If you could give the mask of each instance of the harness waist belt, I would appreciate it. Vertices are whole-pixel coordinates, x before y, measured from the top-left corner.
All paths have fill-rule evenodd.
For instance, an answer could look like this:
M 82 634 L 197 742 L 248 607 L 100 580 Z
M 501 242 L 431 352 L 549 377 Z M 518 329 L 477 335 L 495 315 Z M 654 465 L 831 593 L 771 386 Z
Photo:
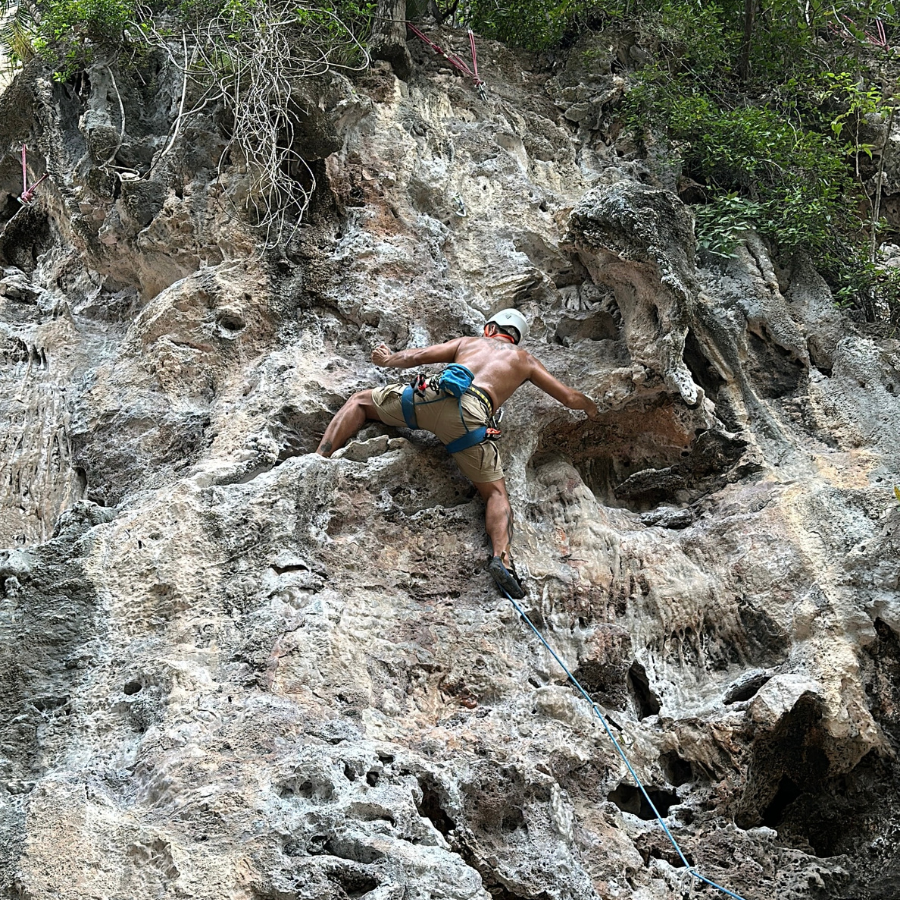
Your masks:
M 485 404 L 491 414 L 493 414 L 493 402 L 487 392 L 473 385 L 469 388 L 467 392 L 472 394 Z

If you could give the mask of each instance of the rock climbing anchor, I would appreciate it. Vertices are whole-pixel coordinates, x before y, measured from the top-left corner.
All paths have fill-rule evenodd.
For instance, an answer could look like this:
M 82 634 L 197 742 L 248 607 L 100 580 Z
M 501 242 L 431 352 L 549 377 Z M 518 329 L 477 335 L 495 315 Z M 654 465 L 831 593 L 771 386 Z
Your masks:
M 481 100 L 486 100 L 485 83 L 480 77 L 478 72 L 477 55 L 474 33 L 469 28 L 468 33 L 472 62 L 472 69 L 456 55 L 448 52 L 431 40 L 419 29 L 408 21 L 407 28 L 435 52 L 446 60 L 464 76 L 472 79 Z
M 18 199 L 26 206 L 32 204 L 37 187 L 50 175 L 47 172 L 29 187 L 28 183 L 27 166 L 27 147 L 23 143 L 22 150 L 23 191 Z

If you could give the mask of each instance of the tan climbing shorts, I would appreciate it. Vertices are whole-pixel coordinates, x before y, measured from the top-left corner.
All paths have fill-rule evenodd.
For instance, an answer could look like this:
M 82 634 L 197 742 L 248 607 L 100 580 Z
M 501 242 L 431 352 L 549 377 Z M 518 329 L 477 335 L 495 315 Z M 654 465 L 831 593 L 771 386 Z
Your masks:
M 424 401 L 418 397 L 415 406 L 417 425 L 422 429 L 431 431 L 446 445 L 470 430 L 487 424 L 488 413 L 481 401 L 471 394 L 465 394 L 461 400 L 462 418 L 458 399 L 427 388 Z M 496 441 L 486 440 L 481 443 L 452 455 L 463 474 L 474 483 L 488 483 L 502 479 L 504 475 Z M 373 390 L 372 399 L 382 422 L 390 426 L 407 427 L 402 410 L 401 397 L 406 384 L 390 384 Z

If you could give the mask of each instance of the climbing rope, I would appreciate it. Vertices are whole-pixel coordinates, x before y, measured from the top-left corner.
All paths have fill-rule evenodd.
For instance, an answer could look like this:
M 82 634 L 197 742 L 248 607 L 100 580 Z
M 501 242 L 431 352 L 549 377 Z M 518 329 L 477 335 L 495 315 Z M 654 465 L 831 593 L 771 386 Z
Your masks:
M 569 680 L 587 701 L 591 707 L 640 790 L 655 815 L 656 819 L 684 864 L 687 872 L 693 877 L 708 884 L 736 900 L 745 900 L 741 896 L 725 888 L 702 875 L 691 866 L 663 819 L 610 728 L 606 718 L 587 692 L 521 607 L 502 586 L 498 585 L 520 616 L 542 643 L 566 674 Z
M 482 100 L 486 99 L 484 82 L 478 74 L 477 58 L 474 35 L 470 28 L 468 33 L 472 57 L 472 69 L 455 54 L 449 53 L 428 38 L 424 33 L 411 23 L 407 22 L 407 28 L 416 36 L 430 47 L 436 53 L 442 56 L 461 73 L 474 81 L 477 90 Z

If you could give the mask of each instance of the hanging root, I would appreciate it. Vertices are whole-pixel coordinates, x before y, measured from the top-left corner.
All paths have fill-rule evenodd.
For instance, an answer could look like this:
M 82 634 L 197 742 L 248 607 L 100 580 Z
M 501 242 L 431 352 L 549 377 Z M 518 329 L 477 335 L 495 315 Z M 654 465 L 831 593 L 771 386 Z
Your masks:
M 333 11 L 288 0 L 258 0 L 244 4 L 223 6 L 221 13 L 205 19 L 181 24 L 182 62 L 177 61 L 166 38 L 154 29 L 148 9 L 141 35 L 152 46 L 164 49 L 186 78 L 200 87 L 201 98 L 192 109 L 184 111 L 184 91 L 175 130 L 159 161 L 170 150 L 184 119 L 210 103 L 222 102 L 230 120 L 230 137 L 219 163 L 220 178 L 226 164 L 240 166 L 250 181 L 242 210 L 263 235 L 269 248 L 289 241 L 308 207 L 316 185 L 311 167 L 295 148 L 295 129 L 298 112 L 297 82 L 338 70 L 360 70 L 369 64 L 369 56 L 352 31 Z

